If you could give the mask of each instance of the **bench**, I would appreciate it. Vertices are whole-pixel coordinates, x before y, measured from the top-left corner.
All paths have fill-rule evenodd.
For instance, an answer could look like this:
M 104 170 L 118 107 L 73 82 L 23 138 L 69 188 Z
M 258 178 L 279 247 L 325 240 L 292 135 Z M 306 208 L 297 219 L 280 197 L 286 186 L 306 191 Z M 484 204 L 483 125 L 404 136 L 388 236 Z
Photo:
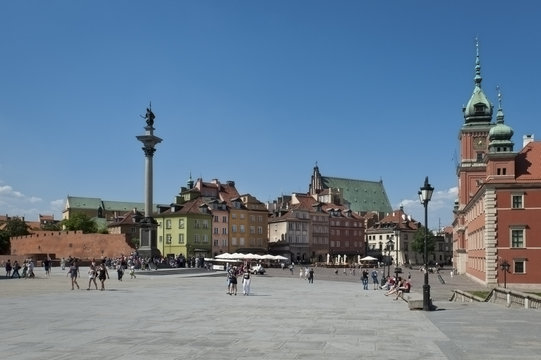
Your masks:
M 423 293 L 410 292 L 402 296 L 403 300 L 407 302 L 410 310 L 422 310 L 423 308 Z

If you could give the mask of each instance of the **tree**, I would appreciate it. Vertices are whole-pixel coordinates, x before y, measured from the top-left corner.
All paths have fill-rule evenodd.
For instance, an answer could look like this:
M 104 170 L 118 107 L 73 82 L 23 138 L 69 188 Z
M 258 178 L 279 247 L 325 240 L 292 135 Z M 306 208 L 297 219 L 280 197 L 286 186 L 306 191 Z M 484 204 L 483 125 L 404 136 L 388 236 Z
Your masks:
M 413 243 L 412 241 L 411 246 L 412 250 L 421 255 L 424 260 L 424 248 L 425 234 L 426 228 L 422 225 L 417 231 L 414 236 Z M 429 254 L 434 251 L 435 247 L 434 234 L 430 231 L 428 231 L 427 242 L 427 253 Z
M 85 233 L 97 233 L 98 229 L 96 223 L 85 214 L 81 213 L 75 213 L 68 219 L 62 220 L 62 224 L 65 229 L 73 231 L 81 230 Z
M 0 253 L 9 253 L 10 249 L 10 237 L 21 236 L 30 234 L 29 227 L 23 219 L 19 218 L 12 218 L 6 222 L 6 226 L 0 233 Z
M 0 230 L 0 254 L 9 254 L 10 252 L 10 238 L 8 234 L 5 230 Z
M 45 224 L 42 226 L 42 230 L 53 231 L 58 231 L 62 230 L 61 223 L 59 222 L 57 223 L 49 223 Z

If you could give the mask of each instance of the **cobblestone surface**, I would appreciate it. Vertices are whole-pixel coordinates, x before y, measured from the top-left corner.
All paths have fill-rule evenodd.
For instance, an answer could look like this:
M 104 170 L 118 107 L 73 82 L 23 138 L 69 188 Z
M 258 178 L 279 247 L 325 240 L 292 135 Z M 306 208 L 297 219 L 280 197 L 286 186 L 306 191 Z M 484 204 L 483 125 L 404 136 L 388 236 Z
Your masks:
M 2 311 L 0 352 L 5 359 L 49 359 L 141 359 L 151 357 L 166 359 L 357 359 L 376 357 L 382 359 L 502 359 L 507 358 L 538 359 L 541 347 L 538 337 L 538 325 L 541 320 L 541 312 L 535 310 L 509 309 L 499 305 L 483 303 L 456 303 L 446 301 L 454 287 L 480 287 L 461 276 L 444 276 L 447 284 L 441 284 L 431 275 L 432 295 L 438 311 L 410 311 L 405 302 L 384 296 L 381 290 L 362 290 L 358 276 L 335 274 L 332 269 L 316 268 L 314 285 L 300 278 L 297 271 L 292 276 L 288 270 L 268 269 L 267 275 L 253 276 L 250 296 L 243 296 L 240 288 L 237 296 L 226 294 L 225 273 L 189 269 L 179 269 L 137 274 L 136 280 L 126 277 L 120 282 L 113 271 L 104 291 L 86 290 L 88 283 L 85 268 L 81 269 L 80 290 L 72 290 L 66 272 L 55 267 L 50 278 L 45 277 L 42 269 L 37 269 L 37 279 L 0 279 L 0 307 Z M 422 273 L 412 271 L 414 290 L 422 288 Z

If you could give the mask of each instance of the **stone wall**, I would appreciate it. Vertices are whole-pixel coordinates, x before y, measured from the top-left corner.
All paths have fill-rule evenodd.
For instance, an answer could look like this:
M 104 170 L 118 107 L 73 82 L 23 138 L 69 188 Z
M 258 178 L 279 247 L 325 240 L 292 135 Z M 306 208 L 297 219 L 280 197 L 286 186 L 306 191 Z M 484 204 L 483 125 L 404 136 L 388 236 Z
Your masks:
M 11 238 L 11 256 L 16 257 L 24 256 L 38 258 L 45 257 L 49 254 L 56 259 L 65 258 L 71 256 L 82 260 L 86 260 L 94 258 L 99 259 L 103 257 L 119 257 L 121 254 L 128 255 L 134 250 L 128 243 L 125 234 L 83 234 L 82 231 L 41 231 L 30 235 Z

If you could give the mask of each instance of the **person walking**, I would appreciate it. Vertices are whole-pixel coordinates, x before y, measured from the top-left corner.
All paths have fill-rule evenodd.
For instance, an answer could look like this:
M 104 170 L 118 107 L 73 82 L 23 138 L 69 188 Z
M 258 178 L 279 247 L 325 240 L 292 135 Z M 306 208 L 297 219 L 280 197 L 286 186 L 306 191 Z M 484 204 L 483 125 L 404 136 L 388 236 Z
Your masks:
M 77 282 L 77 278 L 79 274 L 79 269 L 76 262 L 74 261 L 73 261 L 70 266 L 68 271 L 67 276 L 70 276 L 71 280 L 72 291 L 73 290 L 76 285 L 78 290 L 80 288 Z
M 13 265 L 12 270 L 11 278 L 14 278 L 16 276 L 20 279 L 21 277 L 19 271 L 21 267 L 20 266 L 17 260 L 15 260 Z
M 51 265 L 51 260 L 48 256 L 43 262 L 43 266 L 45 271 L 45 275 L 48 277 L 50 277 Z
M 6 278 L 10 278 L 11 276 L 12 270 L 12 266 L 10 260 L 11 259 L 8 259 L 5 265 L 6 277 Z
M 30 258 L 28 262 L 28 278 L 35 278 L 34 270 L 34 266 L 33 259 Z
M 364 290 L 368 290 L 368 272 L 365 268 L 362 272 L 362 276 L 361 278 Z
M 229 295 L 237 295 L 237 270 L 236 266 L 233 266 L 228 275 L 229 279 Z
M 243 276 L 243 295 L 248 296 L 250 292 L 250 287 L 251 283 L 250 272 L 248 268 L 246 268 L 244 273 Z
M 376 290 L 377 290 L 379 286 L 378 277 L 378 271 L 374 268 L 371 273 L 371 275 L 373 283 L 373 289 Z
M 99 267 L 98 270 L 98 277 L 100 281 L 101 285 L 101 289 L 99 290 L 105 290 L 105 286 L 104 284 L 106 279 L 109 279 L 109 275 L 107 269 L 107 267 L 105 261 L 103 261 Z
M 309 283 L 313 283 L 314 277 L 314 269 L 312 268 L 310 268 L 308 272 L 308 281 Z
M 91 284 L 94 283 L 96 291 L 97 289 L 98 291 L 98 287 L 96 279 L 97 275 L 97 271 L 96 266 L 94 262 L 92 262 L 89 268 L 88 273 L 89 277 L 89 281 L 87 290 L 90 290 Z
M 28 267 L 27 260 L 25 260 L 23 264 L 22 272 L 21 277 L 23 278 L 27 278 L 28 271 Z
M 117 265 L 117 270 L 118 280 L 121 281 L 122 281 L 123 276 L 124 272 L 124 269 L 121 263 L 119 262 Z
M 130 272 L 129 270 L 130 278 L 131 279 L 135 279 L 136 277 L 135 272 L 135 268 L 132 264 L 132 266 L 130 266 Z

